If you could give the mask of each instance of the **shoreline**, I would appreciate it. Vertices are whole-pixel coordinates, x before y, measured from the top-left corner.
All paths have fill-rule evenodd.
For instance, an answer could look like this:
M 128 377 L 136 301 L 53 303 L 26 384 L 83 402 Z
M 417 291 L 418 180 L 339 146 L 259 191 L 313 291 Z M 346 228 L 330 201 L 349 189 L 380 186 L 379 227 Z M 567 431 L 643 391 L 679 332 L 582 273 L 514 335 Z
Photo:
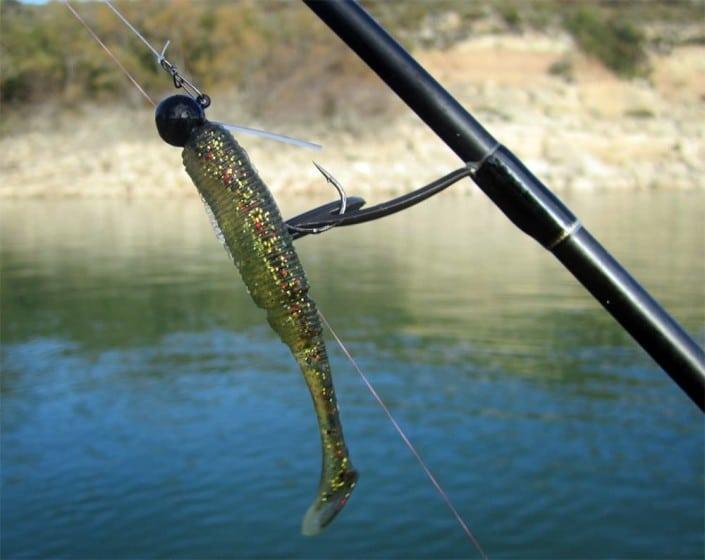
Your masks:
M 420 62 L 463 103 L 494 136 L 516 154 L 551 189 L 559 193 L 572 190 L 647 189 L 704 190 L 705 169 L 705 45 L 680 46 L 667 54 L 653 54 L 650 61 L 653 70 L 649 79 L 626 81 L 616 78 L 596 62 L 576 54 L 569 38 L 534 34 L 501 34 L 463 41 L 445 49 L 426 49 L 415 53 Z M 316 141 L 326 148 L 318 153 L 250 137 L 239 138 L 273 193 L 333 195 L 310 160 L 316 160 L 341 182 L 350 194 L 388 195 L 411 191 L 463 164 L 379 82 L 366 82 L 350 94 L 349 103 L 339 103 L 325 114 L 290 111 L 290 117 L 276 123 L 238 108 L 236 92 L 215 96 L 210 118 L 267 129 Z M 96 198 L 190 197 L 196 194 L 180 162 L 180 151 L 163 143 L 156 134 L 151 110 L 85 105 L 70 115 L 46 106 L 27 111 L 30 117 L 3 113 L 0 141 L 0 199 L 39 198 Z M 572 80 L 551 72 L 557 62 L 570 56 L 574 74 Z M 468 180 L 449 190 L 465 195 L 476 190 Z

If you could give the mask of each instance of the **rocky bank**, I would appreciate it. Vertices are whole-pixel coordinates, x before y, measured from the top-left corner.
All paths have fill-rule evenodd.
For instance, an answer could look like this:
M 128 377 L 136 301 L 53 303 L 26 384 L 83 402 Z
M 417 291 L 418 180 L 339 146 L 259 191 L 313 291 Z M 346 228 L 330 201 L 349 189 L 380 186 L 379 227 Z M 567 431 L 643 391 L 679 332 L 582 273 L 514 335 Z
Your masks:
M 447 49 L 417 51 L 416 56 L 500 141 L 510 148 L 552 189 L 705 189 L 705 45 L 680 46 L 667 53 L 650 55 L 652 71 L 648 79 L 621 81 L 597 63 L 578 54 L 568 36 L 500 34 L 463 41 Z M 196 193 L 181 166 L 179 150 L 166 145 L 156 136 L 151 108 L 85 107 L 64 113 L 46 106 L 24 115 L 13 114 L 3 109 L 0 145 L 0 197 L 135 197 L 192 196 Z M 244 136 L 240 138 L 272 191 L 325 193 L 328 187 L 310 162 L 313 158 L 336 176 L 351 194 L 373 194 L 370 199 L 415 188 L 460 165 L 451 152 L 391 95 L 374 76 L 361 85 L 358 102 L 332 108 L 314 118 L 271 119 L 227 112 L 228 98 L 215 99 L 212 118 L 266 128 L 320 142 L 326 149 L 318 153 Z M 464 193 L 475 192 L 471 182 L 450 191 Z

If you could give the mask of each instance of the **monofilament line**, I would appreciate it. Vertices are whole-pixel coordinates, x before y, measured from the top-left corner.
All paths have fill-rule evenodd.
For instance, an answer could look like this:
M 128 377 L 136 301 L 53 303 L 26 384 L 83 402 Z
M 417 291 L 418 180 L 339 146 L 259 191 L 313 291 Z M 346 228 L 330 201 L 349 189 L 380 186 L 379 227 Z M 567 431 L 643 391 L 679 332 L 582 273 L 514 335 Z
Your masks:
M 66 6 L 76 18 L 87 30 L 93 38 L 105 51 L 108 55 L 116 64 L 125 75 L 152 106 L 156 106 L 155 102 L 117 58 L 103 42 L 76 10 L 70 4 L 69 0 L 62 0 Z
M 359 375 L 369 391 L 383 410 L 405 444 L 414 456 L 427 476 L 442 498 L 463 530 L 470 541 L 478 551 L 483 559 L 487 560 L 488 558 L 483 549 L 465 521 L 452 502 L 450 498 L 428 467 L 418 451 L 411 442 L 367 377 L 358 365 L 340 338 L 325 317 L 319 310 L 318 312 L 323 322 L 330 332 L 343 352 Z
M 162 54 L 153 47 L 149 42 L 117 9 L 113 6 L 109 0 L 102 0 L 115 14 L 152 52 L 155 56 L 158 61 L 162 58 Z
M 147 47 L 157 58 L 159 65 L 172 77 L 175 87 L 184 89 L 186 93 L 199 103 L 204 109 L 210 105 L 210 98 L 199 90 L 194 84 L 178 72 L 177 68 L 164 57 L 164 52 L 169 44 L 168 40 L 160 54 L 152 45 L 108 0 L 102 0 L 114 13 Z M 318 150 L 322 149 L 322 145 L 285 135 L 238 125 L 214 122 L 223 126 L 232 132 L 252 135 L 272 139 L 281 142 L 306 148 Z M 137 81 L 103 42 L 87 23 L 70 4 L 68 0 L 62 0 L 67 7 L 90 34 L 122 71 L 138 90 L 152 105 L 157 106 Z

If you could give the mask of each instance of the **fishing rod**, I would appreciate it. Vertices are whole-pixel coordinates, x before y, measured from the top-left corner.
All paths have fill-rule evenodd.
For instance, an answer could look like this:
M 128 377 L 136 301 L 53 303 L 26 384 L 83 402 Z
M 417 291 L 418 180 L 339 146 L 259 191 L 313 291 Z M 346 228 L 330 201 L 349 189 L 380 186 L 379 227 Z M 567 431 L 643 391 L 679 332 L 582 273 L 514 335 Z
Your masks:
M 573 213 L 507 148 L 501 144 L 376 21 L 354 0 L 303 0 L 306 5 L 335 33 L 466 163 L 468 175 L 515 225 L 553 254 L 663 369 L 700 409 L 705 411 L 705 352 L 690 336 L 587 230 Z M 330 219 L 343 222 L 345 213 Z

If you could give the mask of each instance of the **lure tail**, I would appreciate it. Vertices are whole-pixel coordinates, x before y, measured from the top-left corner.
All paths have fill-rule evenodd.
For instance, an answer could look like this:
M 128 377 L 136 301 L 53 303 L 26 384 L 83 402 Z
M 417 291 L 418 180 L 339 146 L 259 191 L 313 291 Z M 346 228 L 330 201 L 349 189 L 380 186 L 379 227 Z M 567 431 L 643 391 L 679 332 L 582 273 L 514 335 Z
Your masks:
M 299 322 L 300 328 L 291 330 L 285 326 L 288 321 L 282 321 L 278 313 L 268 313 L 268 322 L 290 348 L 299 366 L 311 395 L 318 424 L 322 451 L 322 462 L 320 478 L 316 497 L 303 518 L 301 531 L 304 535 L 311 536 L 319 534 L 336 516 L 346 504 L 356 483 L 358 476 L 352 465 L 344 438 L 328 357 L 322 335 L 322 329 L 315 305 L 306 292 L 297 297 L 300 308 L 304 309 L 293 322 Z M 296 331 L 307 332 L 308 336 L 291 336 Z
M 320 481 L 316 497 L 308 509 L 302 521 L 302 534 L 312 536 L 321 532 L 345 506 L 356 484 L 358 477 L 357 471 L 352 466 L 342 433 L 333 386 L 331 381 L 330 370 L 324 348 L 321 344 L 319 348 L 299 353 L 296 357 L 312 396 L 320 430 L 322 449 L 322 463 Z
M 335 517 L 344 506 L 349 498 L 357 480 L 357 471 L 351 470 L 346 473 L 345 481 L 339 489 L 329 494 L 330 498 L 325 501 L 318 497 L 308 509 L 303 519 L 301 531 L 304 536 L 314 536 L 320 533 Z M 322 480 L 321 487 L 325 486 Z
M 279 334 L 282 340 L 291 350 L 299 366 L 312 398 L 321 438 L 322 462 L 320 478 L 316 497 L 304 516 L 301 527 L 302 535 L 313 536 L 319 534 L 329 525 L 346 504 L 357 482 L 358 474 L 351 462 L 343 433 L 328 357 L 322 335 L 322 329 L 317 310 L 306 290 L 297 295 L 297 312 L 295 318 L 290 315 L 285 318 L 278 312 L 268 311 L 268 321 L 273 330 Z M 291 323 L 298 323 L 298 328 L 290 329 Z M 308 333 L 303 337 L 297 333 Z

